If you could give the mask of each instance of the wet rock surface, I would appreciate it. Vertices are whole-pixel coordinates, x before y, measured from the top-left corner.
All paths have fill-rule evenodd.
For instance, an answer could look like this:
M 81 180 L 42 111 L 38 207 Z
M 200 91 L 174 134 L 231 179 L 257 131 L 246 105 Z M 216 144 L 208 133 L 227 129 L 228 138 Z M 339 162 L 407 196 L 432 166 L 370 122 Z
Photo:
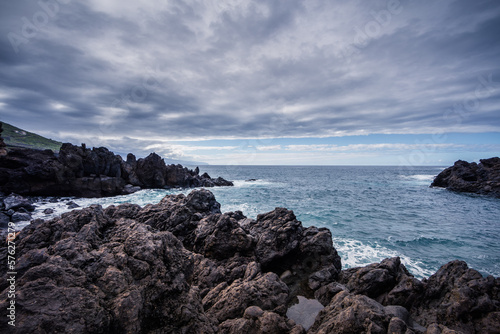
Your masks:
M 454 163 L 454 165 L 444 170 L 436 176 L 431 186 L 436 187 L 442 187 L 452 191 L 488 195 L 500 198 L 500 158 L 495 157 L 488 159 L 481 159 L 479 164 L 474 162 L 470 163 L 465 161 L 459 160 Z
M 31 212 L 34 211 L 35 207 L 31 201 L 31 200 L 18 195 L 14 194 L 7 196 L 0 191 L 0 238 L 7 232 L 10 222 L 11 226 L 15 226 L 11 224 L 22 222 L 28 222 L 32 220 Z
M 0 154 L 0 191 L 7 194 L 14 193 L 26 196 L 62 196 L 95 197 L 113 196 L 132 193 L 141 189 L 152 188 L 197 187 L 232 186 L 232 182 L 219 178 L 212 178 L 207 174 L 200 176 L 199 172 L 191 170 L 180 165 L 166 165 L 161 157 L 154 153 L 145 158 L 137 159 L 132 154 L 128 155 L 126 161 L 103 147 L 88 149 L 84 144 L 77 146 L 67 143 L 62 145 L 58 155 L 50 150 L 43 151 L 25 148 L 13 148 L 4 154 Z
M 397 257 L 364 267 L 341 270 L 341 260 L 332 244 L 331 231 L 311 227 L 304 227 L 290 210 L 279 208 L 258 216 L 256 220 L 248 219 L 240 212 L 221 213 L 219 204 L 209 190 L 194 190 L 188 195 L 168 195 L 160 203 L 143 206 L 127 204 L 105 208 L 94 206 L 73 211 L 48 221 L 35 220 L 16 237 L 16 332 L 24 333 L 343 333 L 500 333 L 500 279 L 482 276 L 462 262 L 450 262 L 429 278 L 421 281 L 411 275 Z M 325 306 L 314 319 L 306 317 L 308 330 L 287 316 L 288 309 L 298 297 L 316 299 Z M 6 309 L 9 302 L 7 278 L 3 268 L 7 267 L 7 243 L 0 239 L 0 309 Z

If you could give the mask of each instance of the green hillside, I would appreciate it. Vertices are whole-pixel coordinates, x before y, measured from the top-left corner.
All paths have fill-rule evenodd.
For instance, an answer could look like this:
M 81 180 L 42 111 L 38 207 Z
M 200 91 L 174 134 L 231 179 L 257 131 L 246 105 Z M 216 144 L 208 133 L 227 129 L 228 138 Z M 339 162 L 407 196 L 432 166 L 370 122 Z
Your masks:
M 3 131 L 1 135 L 3 138 L 7 148 L 14 147 L 22 147 L 35 149 L 42 150 L 49 149 L 58 152 L 62 144 L 61 142 L 55 141 L 27 131 L 21 129 L 4 122 L 2 122 Z

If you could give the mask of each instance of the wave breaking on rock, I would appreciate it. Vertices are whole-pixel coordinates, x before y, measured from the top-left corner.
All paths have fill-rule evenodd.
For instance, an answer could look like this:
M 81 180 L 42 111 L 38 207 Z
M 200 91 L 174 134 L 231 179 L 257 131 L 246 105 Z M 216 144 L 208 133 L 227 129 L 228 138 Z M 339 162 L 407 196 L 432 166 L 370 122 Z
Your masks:
M 94 206 L 70 212 L 49 221 L 35 220 L 16 237 L 16 330 L 20 333 L 278 333 L 307 333 L 302 325 L 287 317 L 287 310 L 298 296 L 318 300 L 324 307 L 312 321 L 308 319 L 308 333 L 453 333 L 492 333 L 500 331 L 500 278 L 482 276 L 463 262 L 457 261 L 448 263 L 428 279 L 418 280 L 409 273 L 397 257 L 364 267 L 341 270 L 341 260 L 332 243 L 332 233 L 326 228 L 304 227 L 290 210 L 279 208 L 250 220 L 240 212 L 221 213 L 220 205 L 209 190 L 195 190 L 188 195 L 168 195 L 160 203 L 143 206 L 125 204 L 105 208 Z M 5 310 L 8 305 L 8 283 L 4 272 L 0 278 L 0 308 Z M 7 268 L 7 244 L 2 239 L 0 249 L 0 267 Z

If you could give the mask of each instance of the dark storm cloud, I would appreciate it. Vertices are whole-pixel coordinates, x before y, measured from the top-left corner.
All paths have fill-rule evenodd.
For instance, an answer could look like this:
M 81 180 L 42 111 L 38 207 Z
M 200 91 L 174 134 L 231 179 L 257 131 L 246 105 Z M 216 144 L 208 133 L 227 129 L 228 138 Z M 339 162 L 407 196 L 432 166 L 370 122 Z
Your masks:
M 59 139 L 106 141 L 115 145 L 121 140 L 138 148 L 147 138 L 200 139 L 206 138 L 297 137 L 379 133 L 429 133 L 435 131 L 500 131 L 500 119 L 497 115 L 500 104 L 500 4 L 495 1 L 373 1 L 368 5 L 362 1 L 310 2 L 294 1 L 280 2 L 231 0 L 227 1 L 173 1 L 151 4 L 123 1 L 87 2 L 44 0 L 40 2 L 5 2 L 0 5 L 0 118 L 28 129 L 52 134 Z M 25 25 L 34 24 L 38 18 L 38 29 L 30 34 Z

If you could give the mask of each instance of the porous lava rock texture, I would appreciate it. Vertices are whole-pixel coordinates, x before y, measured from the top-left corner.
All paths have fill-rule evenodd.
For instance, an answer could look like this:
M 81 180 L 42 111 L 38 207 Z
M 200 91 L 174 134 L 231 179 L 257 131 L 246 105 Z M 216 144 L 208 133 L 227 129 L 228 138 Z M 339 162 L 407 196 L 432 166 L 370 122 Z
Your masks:
M 470 163 L 465 161 L 459 160 L 455 162 L 453 166 L 447 168 L 438 174 L 431 185 L 433 187 L 442 187 L 452 191 L 479 194 L 492 196 L 500 198 L 500 158 L 494 157 L 487 159 L 481 159 L 479 164 L 474 162 Z
M 0 309 L 6 310 L 11 300 L 8 296 L 11 286 L 6 272 L 10 242 L 15 244 L 16 265 L 15 270 L 15 327 L 9 326 L 7 317 L 2 317 L 1 326 L 17 333 L 238 333 L 306 333 L 302 325 L 286 317 L 287 310 L 297 295 L 316 299 L 324 305 L 308 333 L 500 333 L 500 280 L 491 276 L 484 277 L 461 261 L 450 262 L 428 279 L 419 280 L 412 276 L 397 257 L 363 267 L 341 270 L 341 260 L 332 243 L 332 235 L 328 229 L 303 226 L 289 209 L 279 208 L 250 220 L 239 211 L 222 213 L 218 202 L 209 190 L 193 190 L 189 195 L 168 195 L 158 203 L 144 206 L 125 204 L 103 208 L 96 205 L 66 213 L 51 220 L 35 220 L 16 236 L 0 242 Z

